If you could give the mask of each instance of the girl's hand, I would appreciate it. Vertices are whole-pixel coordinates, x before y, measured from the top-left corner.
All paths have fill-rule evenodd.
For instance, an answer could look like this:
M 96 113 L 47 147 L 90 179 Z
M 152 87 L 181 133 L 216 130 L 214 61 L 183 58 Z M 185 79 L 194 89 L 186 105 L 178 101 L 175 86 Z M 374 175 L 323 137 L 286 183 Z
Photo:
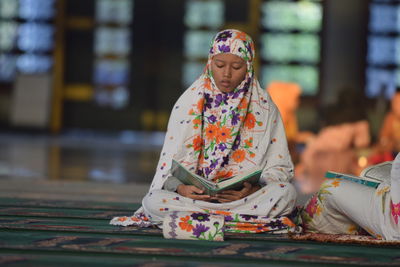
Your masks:
M 220 203 L 224 203 L 238 200 L 244 198 L 260 189 L 262 187 L 259 185 L 252 185 L 248 182 L 244 182 L 244 186 L 243 189 L 239 190 L 227 190 L 222 192 L 214 197 L 214 199 L 218 200 Z
M 210 196 L 208 195 L 202 195 L 202 194 L 204 191 L 200 189 L 195 186 L 191 185 L 186 185 L 182 184 L 177 187 L 177 193 L 185 197 L 197 200 L 202 200 L 206 201 L 210 199 Z

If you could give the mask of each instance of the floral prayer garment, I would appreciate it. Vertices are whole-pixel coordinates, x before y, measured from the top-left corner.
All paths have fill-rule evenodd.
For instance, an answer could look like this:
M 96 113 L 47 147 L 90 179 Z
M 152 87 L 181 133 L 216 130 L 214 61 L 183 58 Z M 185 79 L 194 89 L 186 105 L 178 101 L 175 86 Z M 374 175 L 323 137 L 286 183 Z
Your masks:
M 293 186 L 289 183 L 293 176 L 293 166 L 288 151 L 284 129 L 279 112 L 266 91 L 261 88 L 254 74 L 253 62 L 254 56 L 254 43 L 248 35 L 236 30 L 224 30 L 216 35 L 210 48 L 208 61 L 203 73 L 183 94 L 177 101 L 172 110 L 164 143 L 157 169 L 148 193 L 143 200 L 143 208 L 139 209 L 133 217 L 122 217 L 112 220 L 112 224 L 128 225 L 132 224 L 146 226 L 153 224 L 160 225 L 167 212 L 180 211 L 208 212 L 225 211 L 235 214 L 275 217 L 288 214 L 293 210 L 296 196 Z M 263 188 L 246 198 L 223 204 L 190 199 L 162 189 L 167 178 L 171 176 L 171 166 L 173 157 L 190 170 L 212 181 L 233 176 L 257 165 L 262 169 L 260 182 Z M 232 92 L 224 93 L 217 88 L 211 69 L 212 56 L 222 53 L 230 53 L 238 56 L 246 62 L 246 74 L 244 79 Z
M 306 232 L 315 232 L 335 234 L 358 234 L 367 232 L 377 238 L 382 238 L 388 240 L 400 240 L 400 152 L 393 162 L 390 179 L 385 183 L 380 184 L 377 189 L 341 179 L 328 180 L 323 183 L 318 193 L 311 198 L 303 211 L 301 215 Z

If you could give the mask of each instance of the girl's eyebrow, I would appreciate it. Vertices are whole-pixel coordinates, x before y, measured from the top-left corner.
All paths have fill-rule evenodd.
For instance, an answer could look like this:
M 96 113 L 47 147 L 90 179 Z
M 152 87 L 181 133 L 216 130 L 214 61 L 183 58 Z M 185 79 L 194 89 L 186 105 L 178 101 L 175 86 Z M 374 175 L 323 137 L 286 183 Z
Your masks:
M 234 64 L 241 64 L 242 66 L 243 62 L 238 61 L 234 61 L 234 62 L 231 63 Z M 227 63 L 223 60 L 219 59 L 214 59 L 214 60 L 222 63 Z

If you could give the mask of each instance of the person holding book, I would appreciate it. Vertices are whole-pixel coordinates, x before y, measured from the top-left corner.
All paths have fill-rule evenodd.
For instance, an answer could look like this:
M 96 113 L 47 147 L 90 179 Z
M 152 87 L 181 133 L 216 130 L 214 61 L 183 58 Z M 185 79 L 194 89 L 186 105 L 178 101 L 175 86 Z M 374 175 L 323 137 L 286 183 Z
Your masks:
M 288 150 L 284 127 L 278 110 L 267 92 L 261 88 L 254 72 L 253 62 L 255 53 L 253 40 L 245 33 L 237 30 L 223 30 L 217 34 L 211 45 L 207 63 L 203 73 L 181 96 L 173 107 L 162 151 L 155 175 L 149 191 L 142 201 L 142 208 L 137 211 L 134 216 L 121 223 L 116 219 L 111 223 L 125 225 L 130 224 L 143 225 L 160 224 L 168 212 L 175 211 L 213 212 L 227 214 L 240 214 L 248 216 L 261 216 L 272 218 L 290 214 L 295 207 L 296 192 L 290 181 L 293 176 L 293 166 Z M 172 174 L 171 168 L 173 159 L 190 171 L 213 182 L 239 175 L 255 167 L 261 168 L 261 176 L 257 184 L 245 183 L 241 189 L 223 191 L 213 196 L 205 194 L 202 189 L 193 185 L 184 184 Z
M 319 191 L 310 199 L 301 213 L 304 227 L 306 232 L 315 232 L 333 234 L 358 234 L 367 232 L 377 238 L 389 240 L 400 240 L 400 153 L 398 153 L 392 164 L 390 176 L 385 180 L 376 188 L 344 179 L 327 179 L 322 185 Z

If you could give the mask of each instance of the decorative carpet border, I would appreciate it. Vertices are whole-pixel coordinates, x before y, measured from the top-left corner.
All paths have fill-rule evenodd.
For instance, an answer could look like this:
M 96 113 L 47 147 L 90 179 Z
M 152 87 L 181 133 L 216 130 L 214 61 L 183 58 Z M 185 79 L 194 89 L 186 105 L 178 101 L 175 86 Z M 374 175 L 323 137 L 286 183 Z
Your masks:
M 309 233 L 304 234 L 289 234 L 289 238 L 293 240 L 306 241 L 314 241 L 326 243 L 350 244 L 372 245 L 387 246 L 400 246 L 400 241 L 388 240 L 376 239 L 371 236 L 361 235 L 349 235 L 331 234 Z

